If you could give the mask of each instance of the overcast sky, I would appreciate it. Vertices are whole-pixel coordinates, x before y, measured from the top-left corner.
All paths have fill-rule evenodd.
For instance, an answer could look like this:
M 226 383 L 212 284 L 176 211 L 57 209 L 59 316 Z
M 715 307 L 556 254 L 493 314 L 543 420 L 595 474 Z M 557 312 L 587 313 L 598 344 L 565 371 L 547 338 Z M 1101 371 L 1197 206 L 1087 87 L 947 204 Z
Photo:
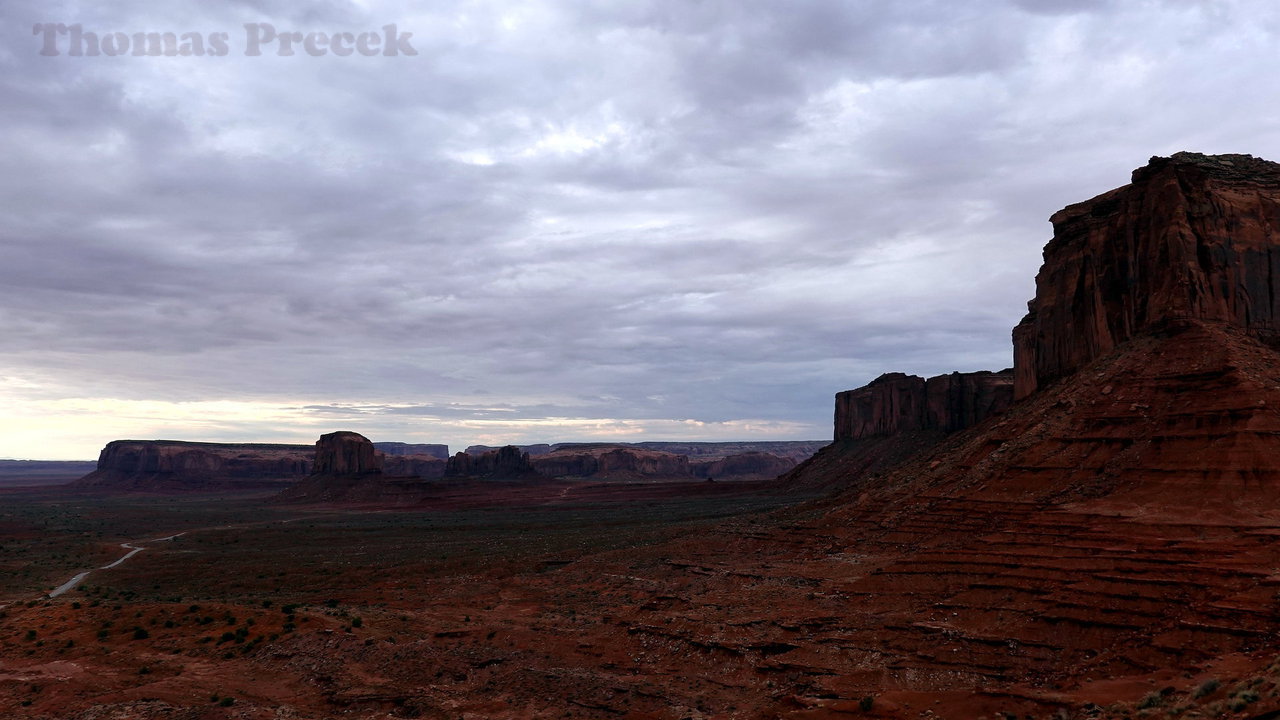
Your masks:
M 3 0 L 0 20 L 0 458 L 93 458 L 105 442 L 122 437 L 312 443 L 321 432 L 350 428 L 377 440 L 466 444 L 604 439 L 822 439 L 831 435 L 832 395 L 892 370 L 926 375 L 1011 366 L 1010 330 L 1026 309 L 1053 211 L 1120 185 L 1151 156 L 1186 150 L 1280 156 L 1280 17 L 1273 2 L 942 1 L 820 2 L 758 0 L 383 2 L 372 0 L 190 2 Z M 69 56 L 70 36 L 57 36 L 58 56 L 45 56 L 40 23 L 78 24 L 97 35 L 159 31 L 225 36 L 224 56 Z M 270 23 L 278 33 L 408 33 L 394 56 L 280 54 L 278 42 L 249 57 L 247 23 Z

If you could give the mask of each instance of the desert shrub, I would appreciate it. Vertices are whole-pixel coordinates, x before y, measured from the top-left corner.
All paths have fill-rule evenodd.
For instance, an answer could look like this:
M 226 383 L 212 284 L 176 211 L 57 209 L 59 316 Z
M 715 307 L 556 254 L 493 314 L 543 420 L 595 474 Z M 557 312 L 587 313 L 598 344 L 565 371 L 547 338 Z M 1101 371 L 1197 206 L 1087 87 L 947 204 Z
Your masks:
M 1193 693 L 1193 697 L 1197 699 L 1205 697 L 1216 691 L 1221 685 L 1220 681 L 1215 678 L 1210 678 L 1197 687 Z
M 864 712 L 870 712 L 874 705 L 874 696 L 864 696 L 859 702 L 859 709 Z
M 1163 705 L 1165 698 L 1163 693 L 1157 691 L 1148 694 L 1141 699 L 1137 706 L 1139 710 L 1159 707 Z
M 145 628 L 139 627 L 135 627 L 133 631 L 133 640 L 143 640 L 149 638 L 149 632 Z
M 1237 712 L 1243 710 L 1251 704 L 1258 701 L 1260 697 L 1258 693 L 1252 690 L 1246 690 L 1232 697 L 1229 703 L 1230 710 Z

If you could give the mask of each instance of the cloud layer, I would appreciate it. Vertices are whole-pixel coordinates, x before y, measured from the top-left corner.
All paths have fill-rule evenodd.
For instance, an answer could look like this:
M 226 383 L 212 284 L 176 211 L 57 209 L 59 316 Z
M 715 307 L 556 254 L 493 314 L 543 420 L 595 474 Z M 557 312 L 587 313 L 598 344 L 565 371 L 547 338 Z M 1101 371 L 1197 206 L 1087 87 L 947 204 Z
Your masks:
M 429 4 L 363 1 L 108 4 L 12 0 L 0 8 L 0 349 L 0 457 L 91 457 L 105 441 L 124 436 L 308 442 L 324 430 L 355 428 L 378 439 L 453 443 L 592 439 L 826 438 L 833 394 L 893 369 L 925 374 L 1011 365 L 1008 332 L 1026 307 L 1052 211 L 1124 183 L 1146 157 L 1186 149 L 1280 157 L 1278 12 L 1266 3 L 964 2 L 442 2 Z M 226 57 L 43 57 L 35 24 L 78 23 L 87 31 L 229 33 Z M 412 34 L 417 57 L 245 56 L 245 22 L 286 30 L 364 33 L 391 23 Z

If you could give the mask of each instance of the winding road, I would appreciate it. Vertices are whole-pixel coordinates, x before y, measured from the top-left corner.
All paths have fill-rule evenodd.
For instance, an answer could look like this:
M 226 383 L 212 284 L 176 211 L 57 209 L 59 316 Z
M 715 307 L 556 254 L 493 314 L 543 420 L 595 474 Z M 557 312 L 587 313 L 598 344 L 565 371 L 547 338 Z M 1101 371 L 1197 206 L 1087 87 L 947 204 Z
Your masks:
M 87 570 L 76 575 L 65 583 L 48 593 L 49 598 L 56 597 L 74 588 L 88 576 L 93 570 Z M 127 554 L 111 563 L 95 569 L 102 570 L 115 568 L 146 548 L 144 546 L 127 543 L 121 543 L 120 547 L 130 550 Z M 140 544 L 169 541 L 187 533 L 184 532 L 165 537 L 142 541 L 134 541 Z

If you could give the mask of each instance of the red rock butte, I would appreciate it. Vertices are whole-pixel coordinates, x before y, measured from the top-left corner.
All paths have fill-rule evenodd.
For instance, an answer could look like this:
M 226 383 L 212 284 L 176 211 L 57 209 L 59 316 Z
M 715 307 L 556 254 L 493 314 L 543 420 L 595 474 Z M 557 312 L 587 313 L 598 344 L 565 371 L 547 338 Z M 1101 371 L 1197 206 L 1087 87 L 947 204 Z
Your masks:
M 1036 279 L 1037 292 L 1026 316 L 1014 331 L 1016 397 L 1024 398 L 1043 385 L 1073 373 L 1125 341 L 1165 321 L 1192 319 L 1223 324 L 1271 341 L 1280 327 L 1280 298 L 1275 290 L 1280 261 L 1275 232 L 1280 228 L 1280 165 L 1246 155 L 1208 156 L 1184 152 L 1168 158 L 1153 157 L 1147 166 L 1134 171 L 1131 184 L 1068 207 L 1051 216 L 1055 235 L 1044 251 L 1044 264 Z

